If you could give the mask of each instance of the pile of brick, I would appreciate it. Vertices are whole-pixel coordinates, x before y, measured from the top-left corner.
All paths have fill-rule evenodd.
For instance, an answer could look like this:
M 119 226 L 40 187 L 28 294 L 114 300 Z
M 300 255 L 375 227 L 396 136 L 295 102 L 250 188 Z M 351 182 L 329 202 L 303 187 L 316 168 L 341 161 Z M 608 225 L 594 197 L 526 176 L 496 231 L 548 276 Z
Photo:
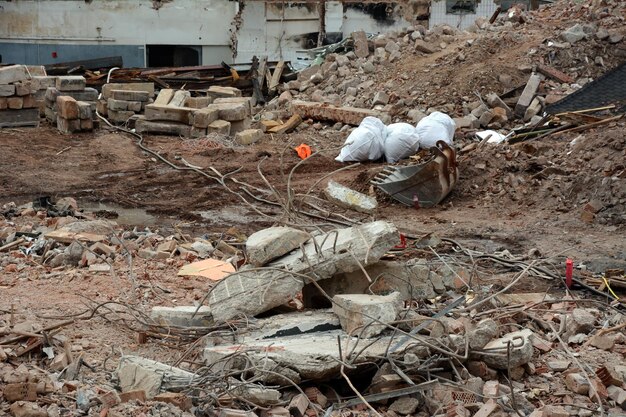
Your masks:
M 77 101 L 85 102 L 89 104 L 91 108 L 92 119 L 96 122 L 95 113 L 96 101 L 98 97 L 98 91 L 93 88 L 87 87 L 85 78 L 81 76 L 60 76 L 55 78 L 55 87 L 47 87 L 45 95 L 45 114 L 47 121 L 54 125 L 58 122 L 58 110 L 57 99 L 61 96 L 70 97 Z
M 235 88 L 227 87 L 211 86 L 203 97 L 191 97 L 190 91 L 166 89 L 161 90 L 154 103 L 145 106 L 145 114 L 137 119 L 135 127 L 138 133 L 151 133 L 173 135 L 188 137 L 203 137 L 210 133 L 241 137 L 241 133 L 251 130 L 252 101 L 250 97 L 242 97 L 241 91 Z
M 98 101 L 97 109 L 100 114 L 108 118 L 112 123 L 121 124 L 129 122 L 136 115 L 144 112 L 145 106 L 153 102 L 155 92 L 154 87 L 154 83 L 110 83 L 104 85 L 102 89 L 102 99 Z
M 76 101 L 73 97 L 67 96 L 58 96 L 56 103 L 57 111 L 57 127 L 60 132 L 65 133 L 73 133 L 83 131 L 92 131 L 94 127 L 92 104 L 82 101 Z
M 40 119 L 38 107 L 34 94 L 38 89 L 36 80 L 33 80 L 31 75 L 27 67 L 23 65 L 11 65 L 13 66 L 0 67 L 0 128 L 5 127 L 38 127 Z

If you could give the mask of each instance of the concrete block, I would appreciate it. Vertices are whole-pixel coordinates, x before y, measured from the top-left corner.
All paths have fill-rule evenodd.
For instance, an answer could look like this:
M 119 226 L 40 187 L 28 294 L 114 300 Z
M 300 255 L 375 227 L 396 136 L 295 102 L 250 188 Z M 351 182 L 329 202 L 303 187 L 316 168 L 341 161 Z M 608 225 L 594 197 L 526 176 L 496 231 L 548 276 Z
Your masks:
M 56 76 L 33 76 L 33 80 L 36 80 L 39 86 L 39 89 L 44 90 L 48 88 L 49 87 L 55 87 L 56 85 Z
M 147 91 L 122 90 L 111 90 L 111 98 L 118 100 L 130 101 L 141 102 L 147 102 L 150 98 L 150 93 Z
M 570 373 L 566 376 L 565 381 L 566 385 L 569 390 L 577 394 L 585 395 L 589 393 L 590 386 L 586 378 L 582 374 L 578 373 Z
M 526 122 L 530 121 L 533 117 L 538 115 L 541 111 L 542 107 L 542 102 L 536 97 L 535 97 L 525 111 L 524 114 L 523 120 Z
M 608 386 L 607 390 L 609 398 L 616 402 L 617 405 L 626 411 L 626 391 L 620 387 L 614 386 Z
M 541 77 L 536 74 L 532 74 L 529 79 L 515 107 L 514 113 L 516 117 L 521 118 L 523 117 L 527 109 L 530 105 L 535 96 L 541 82 Z
M 92 113 L 92 107 L 90 103 L 82 101 L 78 101 L 77 103 L 78 109 L 78 118 L 81 119 L 92 119 L 93 114 Z
M 202 108 L 191 113 L 192 120 L 191 123 L 194 127 L 206 129 L 212 123 L 218 119 L 219 111 L 218 109 L 210 108 Z
M 498 335 L 498 324 L 494 320 L 490 319 L 484 319 L 479 322 L 474 329 L 471 330 L 468 334 L 470 348 L 475 349 L 482 349 L 486 345 L 493 339 Z
M 122 123 L 126 123 L 129 119 L 135 115 L 135 113 L 131 111 L 128 111 L 107 109 L 107 114 L 108 118 L 111 122 L 119 124 Z
M 30 94 L 22 97 L 23 102 L 22 107 L 23 109 L 38 108 L 39 108 L 39 103 L 35 98 L 33 95 Z
M 151 121 L 174 121 L 190 125 L 192 121 L 192 113 L 196 110 L 191 108 L 158 105 L 154 104 L 150 104 L 145 107 L 145 119 Z
M 188 327 L 206 327 L 210 325 L 211 321 L 210 311 L 208 307 L 203 306 L 199 308 L 195 306 L 159 307 L 153 307 L 150 313 L 150 318 L 159 323 L 159 324 L 168 325 Z
M 269 262 L 282 256 L 300 247 L 300 245 L 309 240 L 311 236 L 306 232 L 296 229 L 288 227 L 270 227 L 251 234 L 246 242 L 246 251 L 249 263 L 255 266 L 262 266 Z
M 8 109 L 18 110 L 23 108 L 23 98 L 21 97 L 14 96 L 12 97 L 8 97 L 7 100 L 7 105 Z
M 214 103 L 210 105 L 207 108 L 216 109 L 219 111 L 219 118 L 223 120 L 230 121 L 239 121 L 249 117 L 250 113 L 249 105 L 242 103 L 226 103 L 218 104 Z
M 112 83 L 106 84 L 102 86 L 102 94 L 105 99 L 111 98 L 112 91 L 115 90 L 140 91 L 144 91 L 148 92 L 150 97 L 154 97 L 154 83 L 148 82 L 149 83 L 139 82 L 134 82 L 130 83 Z
M 239 121 L 231 121 L 230 124 L 230 135 L 232 136 L 240 132 L 251 128 L 252 123 L 251 119 L 247 118 L 244 119 Z
M 0 84 L 9 84 L 29 79 L 30 77 L 25 66 L 23 65 L 12 65 L 10 66 L 0 67 Z
M 419 39 L 417 39 L 414 44 L 414 47 L 417 51 L 422 52 L 427 54 L 431 54 L 437 52 L 437 47 L 423 40 Z
M 71 97 L 67 96 L 60 96 L 56 99 L 58 115 L 62 118 L 71 120 L 75 119 L 79 119 L 79 110 L 78 105 L 75 99 Z
M 498 339 L 492 341 L 485 345 L 483 349 L 491 353 L 487 355 L 476 354 L 478 358 L 483 361 L 489 366 L 496 369 L 503 370 L 508 369 L 509 363 L 507 356 L 507 347 L 510 342 L 510 367 L 513 368 L 524 365 L 530 361 L 534 352 L 534 348 L 530 339 L 533 334 L 532 330 L 526 329 L 509 333 Z
M 351 35 L 354 40 L 355 55 L 359 58 L 365 58 L 369 56 L 369 47 L 367 37 L 364 31 L 360 30 L 362 31 L 357 31 L 352 33 Z
M 325 103 L 317 103 L 298 101 L 294 100 L 291 104 L 291 110 L 295 113 L 299 114 L 303 119 L 312 118 L 310 119 L 329 121 L 358 126 L 365 117 L 371 116 L 383 119 L 389 118 L 386 114 L 374 110 L 350 107 L 339 107 Z
M 19 96 L 24 96 L 29 95 L 35 93 L 38 89 L 34 82 L 31 80 L 24 80 L 26 81 L 21 81 L 14 84 L 15 86 L 15 94 Z
M 189 91 L 183 90 L 176 90 L 173 96 L 167 106 L 176 107 L 183 107 L 185 102 L 190 96 L 191 95 Z
M 188 97 L 185 102 L 183 106 L 191 108 L 201 109 L 206 107 L 214 101 L 211 97 Z
M 377 209 L 377 200 L 374 198 L 346 187 L 330 179 L 324 191 L 327 198 L 336 204 L 362 213 L 371 214 Z
M 243 93 L 239 89 L 232 87 L 210 86 L 207 92 L 208 96 L 215 98 L 226 97 L 241 97 Z
M 249 113 L 252 114 L 253 106 L 253 97 L 223 97 L 221 98 L 217 98 L 213 100 L 213 104 L 234 104 L 232 103 L 241 104 L 246 104 L 249 108 Z
M 207 129 L 205 128 L 201 128 L 193 126 L 191 126 L 190 135 L 193 138 L 198 138 L 205 137 L 207 134 Z
M 78 101 L 88 101 L 86 102 L 96 101 L 98 96 L 98 92 L 93 88 L 88 87 L 81 91 L 77 91 L 61 92 L 55 87 L 48 87 L 45 94 L 45 99 L 49 101 L 55 102 L 57 97 L 61 95 L 68 96 L 72 97 Z
M 59 91 L 63 92 L 70 91 L 83 91 L 86 87 L 86 81 L 84 77 L 80 76 L 59 76 L 56 80 L 56 87 Z
M 90 119 L 80 119 L 80 130 L 83 131 L 92 131 L 94 128 L 94 123 L 93 119 L 89 118 Z
M 145 391 L 147 398 L 151 399 L 158 395 L 160 391 L 175 391 L 190 385 L 199 377 L 196 374 L 155 361 L 136 356 L 129 356 L 122 356 L 116 373 L 122 392 L 141 390 Z
M 191 126 L 185 124 L 173 122 L 154 121 L 150 121 L 140 117 L 136 122 L 135 128 L 138 133 L 150 133 L 190 137 L 191 135 Z
M 4 110 L 8 108 L 8 102 L 6 97 L 0 97 L 0 110 Z
M 247 129 L 242 131 L 235 134 L 235 142 L 242 145 L 249 145 L 254 143 L 260 140 L 264 136 L 263 132 L 259 129 Z
M 166 105 L 170 102 L 173 97 L 175 93 L 175 89 L 161 89 L 154 103 L 156 105 Z
M 142 110 L 144 106 L 144 102 L 138 101 L 127 101 L 127 107 L 129 111 L 132 111 L 137 113 L 142 111 Z
M 215 120 L 208 125 L 207 129 L 207 133 L 216 133 L 224 135 L 229 136 L 230 134 L 231 123 L 227 121 L 221 120 Z
M 109 110 L 118 111 L 125 111 L 129 110 L 128 107 L 128 102 L 126 101 L 111 98 L 107 99 L 107 107 Z
M 7 97 L 15 95 L 16 92 L 15 85 L 0 85 L 0 97 Z
M 80 131 L 80 119 L 66 119 L 60 116 L 57 116 L 57 123 L 56 121 L 57 129 L 62 133 L 72 133 Z
M 393 322 L 396 318 L 403 305 L 402 295 L 396 291 L 391 294 L 386 296 L 381 296 L 365 294 L 353 294 L 335 295 L 333 298 L 333 311 L 339 318 L 342 328 L 348 333 L 355 336 L 360 335 L 360 337 L 369 338 L 379 335 L 386 328 L 385 324 Z

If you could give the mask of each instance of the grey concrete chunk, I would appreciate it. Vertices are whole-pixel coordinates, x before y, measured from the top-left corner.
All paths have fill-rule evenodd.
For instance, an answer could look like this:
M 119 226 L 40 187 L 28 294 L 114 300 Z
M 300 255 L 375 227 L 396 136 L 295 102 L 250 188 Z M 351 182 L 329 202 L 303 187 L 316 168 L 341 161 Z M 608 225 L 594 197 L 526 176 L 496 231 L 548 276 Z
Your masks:
M 158 307 L 153 307 L 150 313 L 150 318 L 161 324 L 188 327 L 205 327 L 211 325 L 210 315 L 208 307 L 203 306 L 199 308 L 195 306 L 180 306 L 174 307 L 156 306 Z
M 584 28 L 581 24 L 577 24 L 562 32 L 560 36 L 563 41 L 571 43 L 575 43 L 585 38 L 587 35 L 585 32 Z
M 183 90 L 177 90 L 167 105 L 167 106 L 176 107 L 182 107 L 187 99 L 191 97 L 191 93 L 189 91 Z
M 331 180 L 329 181 L 325 190 L 325 194 L 328 199 L 338 205 L 360 212 L 371 214 L 375 211 L 378 205 L 375 198 L 356 191 L 351 189 Z
M 354 294 L 336 295 L 333 299 L 333 310 L 338 316 L 343 329 L 350 335 L 366 338 L 370 338 L 378 335 L 386 329 L 385 325 L 393 322 L 396 318 L 403 305 L 401 293 L 395 292 L 386 296 L 363 294 Z
M 226 277 L 214 287 L 208 300 L 212 316 L 216 322 L 222 322 L 241 315 L 254 316 L 287 302 L 303 289 L 304 284 L 310 281 L 327 279 L 338 273 L 355 271 L 361 267 L 377 262 L 386 252 L 398 243 L 399 238 L 398 231 L 392 223 L 378 221 L 358 226 L 332 231 L 316 237 L 307 242 L 304 247 L 268 264 L 269 269 L 251 271 L 241 270 Z
M 252 234 L 248 239 L 246 243 L 246 249 L 248 257 L 248 262 L 256 266 L 261 266 L 290 252 L 300 247 L 300 245 L 308 241 L 311 237 L 309 233 L 296 229 L 288 227 L 273 227 L 264 229 Z
M 161 391 L 167 391 L 181 389 L 187 387 L 199 378 L 196 374 L 155 361 L 137 356 L 122 356 L 116 373 L 122 393 L 135 390 L 145 390 L 147 398 L 151 399 Z
M 516 105 L 515 110 L 515 114 L 518 118 L 522 118 L 534 98 L 541 81 L 541 77 L 536 74 L 532 74 L 529 79 Z
M 26 67 L 23 65 L 10 65 L 12 66 L 0 67 L 0 84 L 8 84 L 29 79 L 30 78 L 27 71 Z
M 534 349 L 530 339 L 533 333 L 530 329 L 513 332 L 506 335 L 501 338 L 491 341 L 482 349 L 490 353 L 483 355 L 479 354 L 480 359 L 484 361 L 489 366 L 496 369 L 505 370 L 509 367 L 513 368 L 524 365 L 530 361 L 534 353 Z M 510 343 L 510 364 L 507 350 Z
M 63 92 L 70 91 L 83 91 L 86 87 L 86 81 L 84 77 L 80 76 L 59 76 L 56 80 L 56 87 L 59 91 Z

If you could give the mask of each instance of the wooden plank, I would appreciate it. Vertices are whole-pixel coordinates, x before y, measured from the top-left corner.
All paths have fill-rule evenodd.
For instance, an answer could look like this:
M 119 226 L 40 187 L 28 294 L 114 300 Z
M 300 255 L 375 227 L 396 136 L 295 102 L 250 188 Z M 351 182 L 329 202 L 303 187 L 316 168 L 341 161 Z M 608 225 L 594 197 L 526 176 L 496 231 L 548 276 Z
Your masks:
M 107 57 L 83 60 L 49 64 L 44 66 L 48 73 L 52 73 L 56 70 L 62 70 L 66 68 L 82 67 L 89 70 L 96 70 L 102 68 L 123 67 L 123 60 L 122 56 L 114 56 L 112 57 Z
M 38 127 L 40 120 L 38 107 L 33 109 L 5 110 L 0 111 L 0 128 L 13 127 Z
M 278 86 L 280 82 L 280 79 L 284 70 L 285 62 L 281 60 L 282 61 L 279 61 L 275 68 L 273 73 L 271 79 L 269 86 L 269 90 L 271 93 L 275 93 Z
M 259 86 L 262 92 L 263 88 L 265 79 L 266 78 L 268 57 L 267 56 L 263 56 L 259 62 L 259 66 L 257 72 L 257 78 Z
M 269 133 L 275 133 L 279 134 L 284 133 L 288 133 L 294 129 L 301 124 L 303 120 L 299 114 L 293 114 L 290 118 L 286 123 L 269 129 Z

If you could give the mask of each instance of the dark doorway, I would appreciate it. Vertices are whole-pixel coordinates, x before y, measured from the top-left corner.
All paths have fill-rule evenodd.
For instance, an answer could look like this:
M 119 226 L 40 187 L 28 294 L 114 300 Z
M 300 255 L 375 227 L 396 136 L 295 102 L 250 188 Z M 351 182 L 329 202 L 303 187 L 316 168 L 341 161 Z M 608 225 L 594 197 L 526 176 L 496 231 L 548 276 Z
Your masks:
M 147 45 L 147 67 L 171 67 L 194 66 L 200 65 L 201 55 L 201 47 L 197 46 L 162 45 L 161 45 Z

